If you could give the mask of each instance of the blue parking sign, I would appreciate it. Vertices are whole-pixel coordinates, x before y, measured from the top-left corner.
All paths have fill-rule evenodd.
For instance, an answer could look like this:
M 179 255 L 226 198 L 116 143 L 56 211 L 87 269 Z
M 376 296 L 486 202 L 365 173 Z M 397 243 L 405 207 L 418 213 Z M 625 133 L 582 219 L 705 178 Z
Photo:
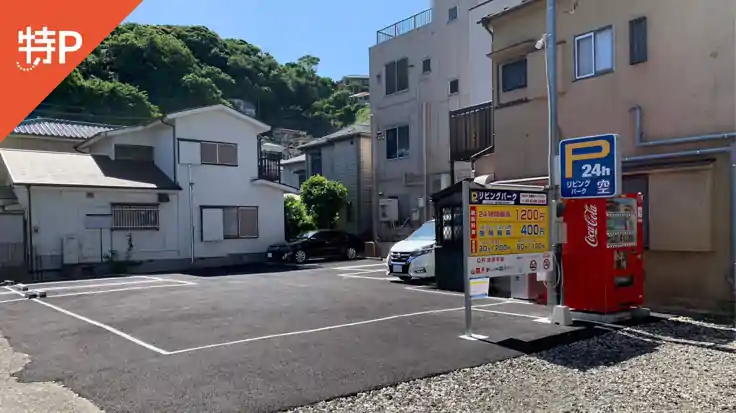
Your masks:
M 560 186 L 562 198 L 606 198 L 619 195 L 621 190 L 621 167 L 620 152 L 618 146 L 619 136 L 614 134 L 564 139 L 560 143 Z

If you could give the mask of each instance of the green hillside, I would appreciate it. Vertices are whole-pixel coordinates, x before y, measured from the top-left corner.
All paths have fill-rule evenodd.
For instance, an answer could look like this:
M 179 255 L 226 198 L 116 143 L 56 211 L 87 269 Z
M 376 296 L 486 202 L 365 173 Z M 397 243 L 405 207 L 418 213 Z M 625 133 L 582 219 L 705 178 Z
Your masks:
M 161 115 L 182 109 L 219 103 L 231 104 L 232 98 L 249 102 L 257 109 L 258 117 L 270 125 L 305 130 L 317 137 L 355 121 L 356 112 L 362 107 L 348 103 L 350 92 L 333 79 L 317 76 L 318 57 L 306 55 L 296 62 L 280 64 L 270 54 L 243 40 L 222 38 L 204 26 L 159 26 L 128 23 L 117 27 L 100 46 L 54 90 L 34 112 L 36 116 L 54 117 L 117 124 L 137 124 Z

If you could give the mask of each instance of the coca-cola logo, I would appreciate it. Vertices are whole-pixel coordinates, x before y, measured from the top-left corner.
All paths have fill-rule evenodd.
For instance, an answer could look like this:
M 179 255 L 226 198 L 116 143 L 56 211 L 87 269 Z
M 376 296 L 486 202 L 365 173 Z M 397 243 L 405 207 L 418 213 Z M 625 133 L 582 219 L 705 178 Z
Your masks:
M 597 207 L 594 205 L 586 204 L 584 210 L 584 219 L 587 225 L 587 233 L 585 237 L 585 240 L 588 245 L 592 247 L 598 247 L 598 214 Z

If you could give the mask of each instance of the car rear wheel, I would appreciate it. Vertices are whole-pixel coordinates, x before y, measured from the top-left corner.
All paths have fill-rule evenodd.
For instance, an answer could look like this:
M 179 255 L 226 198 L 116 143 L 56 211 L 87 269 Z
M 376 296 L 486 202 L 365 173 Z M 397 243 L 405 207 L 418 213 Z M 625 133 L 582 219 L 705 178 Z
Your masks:
M 306 252 L 302 250 L 298 250 L 294 255 L 294 259 L 296 263 L 302 264 L 302 263 L 306 262 L 307 258 L 307 256 Z
M 346 249 L 345 254 L 345 255 L 348 260 L 352 260 L 356 258 L 357 256 L 357 252 L 355 248 L 350 247 Z

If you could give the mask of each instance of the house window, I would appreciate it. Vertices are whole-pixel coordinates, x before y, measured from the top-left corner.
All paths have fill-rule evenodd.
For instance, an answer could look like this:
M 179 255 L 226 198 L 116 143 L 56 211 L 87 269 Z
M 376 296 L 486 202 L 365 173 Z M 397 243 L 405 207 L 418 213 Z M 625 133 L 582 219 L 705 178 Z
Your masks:
M 229 239 L 258 238 L 259 234 L 258 229 L 258 207 L 252 206 L 243 206 L 221 207 L 201 206 L 201 232 L 203 241 L 218 241 Z
M 633 65 L 645 62 L 648 60 L 648 44 L 647 21 L 647 17 L 640 17 L 629 22 L 630 60 L 630 64 Z
M 507 92 L 527 87 L 527 58 L 518 60 L 501 65 L 501 88 L 503 92 Z
M 152 146 L 134 145 L 116 144 L 114 147 L 114 155 L 116 160 L 154 161 L 154 149 Z
M 408 157 L 410 145 L 409 140 L 409 125 L 405 125 L 386 130 L 386 159 L 399 159 Z
M 575 37 L 575 75 L 576 79 L 581 79 L 612 71 L 614 66 L 614 46 L 613 27 L 609 27 L 605 28 Z
M 309 154 L 310 168 L 310 176 L 318 175 L 322 175 L 322 164 L 321 151 L 316 151 Z
M 458 15 L 458 10 L 457 6 L 452 6 L 448 11 L 448 23 L 453 21 L 457 19 Z
M 236 166 L 238 165 L 237 144 L 212 142 L 200 142 L 200 149 L 201 163 L 204 164 L 217 165 Z
M 111 208 L 113 224 L 112 230 L 159 230 L 159 204 L 112 204 Z
M 404 58 L 390 62 L 385 65 L 386 81 L 385 83 L 386 87 L 386 95 L 390 95 L 408 89 L 408 58 Z
M 429 58 L 422 60 L 422 73 L 430 73 L 431 71 L 431 59 Z
M 454 79 L 449 81 L 449 93 L 450 95 L 457 94 L 459 91 L 459 81 L 458 79 Z

